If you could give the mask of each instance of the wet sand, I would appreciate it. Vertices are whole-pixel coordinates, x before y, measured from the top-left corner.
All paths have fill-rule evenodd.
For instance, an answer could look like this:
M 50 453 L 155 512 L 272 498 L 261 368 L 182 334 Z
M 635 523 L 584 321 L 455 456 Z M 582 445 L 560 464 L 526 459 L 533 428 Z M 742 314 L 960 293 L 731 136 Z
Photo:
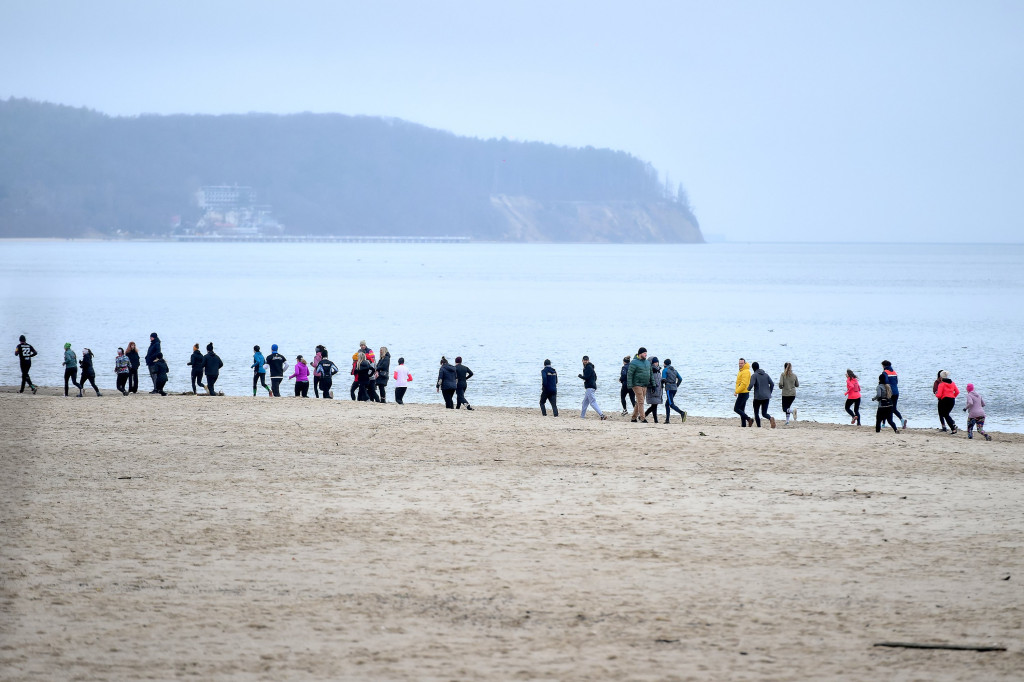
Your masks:
M 478 407 L 472 414 L 431 405 L 356 404 L 343 400 L 131 396 L 64 398 L 52 387 L 24 396 L 0 388 L 3 481 L 0 496 L 0 679 L 9 680 L 96 679 L 693 680 L 981 680 L 1022 679 L 1024 653 L 1024 435 L 996 434 L 993 443 L 928 430 L 875 434 L 873 429 L 799 422 L 787 428 L 740 429 L 736 420 L 690 418 L 686 424 L 632 425 L 617 413 L 604 423 L 565 407 L 557 419 L 529 410 Z M 1006 652 L 888 649 L 872 644 L 891 641 L 1005 646 Z

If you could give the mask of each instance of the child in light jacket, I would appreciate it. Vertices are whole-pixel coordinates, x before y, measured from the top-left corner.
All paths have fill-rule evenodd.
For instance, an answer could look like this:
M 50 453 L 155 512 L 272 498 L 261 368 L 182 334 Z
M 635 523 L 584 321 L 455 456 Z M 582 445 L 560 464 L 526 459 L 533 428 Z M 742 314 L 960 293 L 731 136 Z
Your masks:
M 967 386 L 967 403 L 964 409 L 968 414 L 968 423 L 967 434 L 969 439 L 973 439 L 973 430 L 976 426 L 979 434 L 983 435 L 987 441 L 992 441 L 991 436 L 985 432 L 983 428 L 986 416 L 984 408 L 985 402 L 982 396 L 975 391 L 974 384 L 970 383 Z

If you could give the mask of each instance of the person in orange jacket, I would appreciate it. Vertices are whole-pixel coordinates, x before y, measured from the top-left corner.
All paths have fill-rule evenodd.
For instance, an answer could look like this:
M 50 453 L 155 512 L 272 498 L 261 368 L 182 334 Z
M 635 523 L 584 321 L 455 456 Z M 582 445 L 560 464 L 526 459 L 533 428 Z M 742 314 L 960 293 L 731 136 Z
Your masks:
M 935 390 L 935 395 L 938 400 L 938 410 L 940 419 L 943 423 L 943 431 L 947 431 L 945 427 L 948 424 L 951 434 L 956 434 L 959 430 L 951 416 L 951 412 L 955 405 L 955 398 L 959 395 L 959 391 L 955 383 L 950 379 L 947 371 L 944 370 L 939 373 L 939 377 Z

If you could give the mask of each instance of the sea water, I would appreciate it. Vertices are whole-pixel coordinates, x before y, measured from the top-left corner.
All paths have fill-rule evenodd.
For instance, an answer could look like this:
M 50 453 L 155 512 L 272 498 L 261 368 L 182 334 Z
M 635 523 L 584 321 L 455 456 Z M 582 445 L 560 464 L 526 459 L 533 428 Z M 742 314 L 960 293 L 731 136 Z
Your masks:
M 291 364 L 298 353 L 311 360 L 316 344 L 324 344 L 345 373 L 360 340 L 390 349 L 393 367 L 403 355 L 414 379 L 406 401 L 441 405 L 435 386 L 440 356 L 461 356 L 474 373 L 467 396 L 474 405 L 537 406 L 542 362 L 549 358 L 559 374 L 559 401 L 563 416 L 573 416 L 582 399 L 581 356 L 590 355 L 598 374 L 598 401 L 605 411 L 619 411 L 619 371 L 623 358 L 643 346 L 660 359 L 670 358 L 683 378 L 677 402 L 695 415 L 731 417 L 738 357 L 758 362 L 777 381 L 784 362 L 792 362 L 800 383 L 796 404 L 802 419 L 844 423 L 845 370 L 853 369 L 862 380 L 864 423 L 873 421 L 872 396 L 883 358 L 892 361 L 900 377 L 900 408 L 912 427 L 937 428 L 936 401 L 930 389 L 939 369 L 947 369 L 964 394 L 969 381 L 985 396 L 991 430 L 1024 431 L 1024 363 L 1021 336 L 1024 326 L 1024 245 L 814 244 L 592 245 L 545 244 L 216 244 L 103 241 L 2 241 L 0 247 L 2 340 L 8 347 L 0 361 L 0 384 L 18 384 L 20 372 L 13 348 L 23 333 L 39 352 L 31 371 L 37 385 L 61 385 L 63 343 L 94 350 L 99 387 L 113 389 L 116 348 L 134 340 L 144 356 L 151 332 L 158 332 L 171 371 L 167 391 L 190 391 L 188 360 L 194 343 L 212 343 L 225 363 L 217 387 L 229 395 L 252 396 L 252 346 L 258 343 L 266 356 L 275 342 Z M 349 376 L 336 376 L 336 399 L 348 399 Z M 140 372 L 140 393 L 153 388 L 144 366 Z M 769 410 L 779 419 L 781 396 L 776 391 Z M 965 426 L 961 397 L 952 416 Z

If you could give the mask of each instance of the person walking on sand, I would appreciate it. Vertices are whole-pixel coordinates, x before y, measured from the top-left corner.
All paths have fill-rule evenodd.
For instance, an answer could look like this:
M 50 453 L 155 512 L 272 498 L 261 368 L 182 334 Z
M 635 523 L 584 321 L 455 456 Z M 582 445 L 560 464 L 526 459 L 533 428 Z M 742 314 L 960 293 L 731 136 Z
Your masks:
M 399 357 L 398 361 L 398 365 L 393 374 L 393 378 L 395 382 L 395 402 L 400 405 L 404 404 L 403 400 L 409 384 L 414 379 L 406 366 L 404 357 Z
M 734 396 L 736 396 L 734 407 L 734 412 L 740 416 L 741 420 L 741 427 L 753 426 L 754 422 L 746 413 L 745 409 L 749 396 L 749 384 L 751 376 L 751 368 L 744 358 L 739 358 L 739 370 L 736 378 Z
M 156 374 L 153 366 L 156 361 L 156 357 L 161 351 L 161 343 L 156 331 L 150 334 L 150 344 L 145 357 L 145 361 L 153 384 L 153 390 L 149 393 L 154 394 L 159 393 L 156 389 Z
M 543 416 L 548 415 L 544 404 L 549 402 L 552 409 L 553 416 L 558 417 L 558 412 L 556 399 L 557 395 L 557 384 L 558 380 L 557 371 L 552 367 L 550 359 L 545 359 L 541 373 L 542 381 L 540 401 L 540 408 Z
M 216 396 L 215 383 L 219 376 L 219 371 L 223 366 L 223 362 L 215 352 L 211 341 L 206 347 L 207 352 L 203 359 L 203 367 L 207 382 L 206 388 L 209 396 Z
M 757 427 L 761 428 L 761 417 L 768 419 L 771 429 L 776 428 L 776 422 L 773 416 L 768 415 L 768 407 L 775 384 L 763 369 L 759 368 L 759 363 L 755 362 L 751 366 L 753 371 L 748 389 L 754 393 L 753 413 Z
M 21 385 L 19 393 L 23 393 L 26 385 L 30 387 L 32 394 L 37 393 L 37 388 L 32 382 L 29 375 L 30 368 L 32 363 L 31 358 L 36 356 L 37 352 L 31 344 L 27 343 L 25 335 L 19 335 L 19 343 L 16 347 L 15 354 L 19 359 L 21 374 Z
M 79 383 L 79 392 L 78 397 L 83 397 L 83 391 L 87 380 L 90 383 L 98 398 L 102 396 L 95 382 L 94 356 L 90 348 L 84 348 L 82 352 L 82 357 L 80 361 L 81 375 L 81 380 Z
M 876 392 L 872 400 L 878 403 L 876 411 L 876 422 L 875 427 L 876 433 L 880 433 L 882 424 L 887 422 L 892 428 L 895 433 L 900 433 L 893 420 L 892 415 L 891 388 L 887 381 L 887 378 L 883 371 L 879 376 L 879 381 L 876 387 Z
M 845 410 L 851 417 L 851 424 L 861 425 L 859 409 L 861 401 L 861 389 L 857 375 L 850 369 L 846 369 L 846 382 L 847 386 L 845 394 L 846 395 Z
M 967 400 L 965 410 L 968 414 L 968 422 L 967 433 L 968 439 L 973 439 L 973 431 L 976 426 L 979 433 L 988 441 L 992 440 L 991 436 L 984 431 L 984 425 L 986 416 L 984 408 L 985 402 L 982 396 L 975 391 L 975 387 L 973 383 L 968 383 L 966 387 L 967 391 Z
M 457 381 L 457 374 L 454 366 L 449 364 L 445 356 L 441 357 L 437 383 L 437 391 L 441 393 L 444 399 L 446 409 L 454 409 L 453 397 L 456 391 Z
M 279 353 L 277 344 L 272 344 L 272 354 L 266 358 L 266 364 L 269 370 L 271 382 L 271 396 L 281 398 L 280 386 L 284 379 L 287 366 L 286 358 L 283 354 Z
M 375 367 L 376 375 L 375 383 L 380 404 L 381 403 L 386 403 L 386 390 L 388 382 L 390 378 L 390 364 L 391 358 L 387 347 L 380 347 L 380 355 Z
M 679 409 L 676 403 L 675 397 L 681 383 L 681 378 L 670 359 L 665 359 L 662 373 L 663 383 L 665 391 L 665 409 L 666 413 L 665 422 L 667 425 L 670 421 L 670 415 L 673 410 L 681 416 L 681 422 L 685 423 L 687 416 L 687 411 Z
M 465 405 L 468 412 L 474 410 L 464 395 L 468 387 L 468 381 L 474 374 L 471 369 L 462 364 L 462 357 L 458 355 L 455 359 L 455 369 L 457 378 L 456 391 L 457 400 L 455 409 L 459 409 L 461 405 Z
M 65 397 L 69 397 L 69 388 L 68 383 L 70 379 L 72 385 L 81 390 L 80 386 L 77 379 L 78 375 L 78 362 L 76 354 L 72 349 L 71 343 L 64 343 L 64 357 L 63 364 L 65 368 L 64 375 L 64 391 Z
M 205 388 L 203 381 L 203 355 L 200 350 L 200 345 L 195 343 L 188 363 L 187 364 L 190 368 L 190 377 L 192 390 L 194 395 L 198 395 L 197 388 Z
M 658 424 L 658 407 L 663 401 L 664 388 L 661 367 L 657 357 L 651 357 L 651 377 L 646 396 L 646 402 L 649 406 L 644 413 L 645 418 L 649 414 L 653 414 L 654 422 Z
M 883 359 L 882 364 L 883 370 L 887 377 L 887 382 L 890 386 L 892 393 L 893 416 L 901 420 L 901 428 L 906 430 L 908 420 L 902 416 L 898 408 L 899 397 L 898 376 L 893 367 L 891 362 Z
M 789 425 L 791 416 L 795 422 L 797 418 L 797 410 L 791 406 L 795 400 L 796 394 L 796 390 L 799 386 L 799 382 L 797 376 L 792 370 L 792 363 L 786 362 L 778 383 L 782 399 L 782 407 L 786 415 L 785 425 Z
M 292 375 L 289 376 L 290 379 L 295 379 L 294 390 L 295 397 L 308 397 L 309 381 L 309 367 L 304 359 L 302 355 L 297 355 L 296 362 Z
M 585 418 L 588 408 L 592 406 L 594 410 L 599 416 L 600 420 L 606 420 L 607 418 L 601 410 L 596 400 L 597 375 L 595 369 L 588 356 L 584 355 L 582 358 L 583 368 L 582 373 L 577 376 L 584 381 L 584 385 L 585 393 L 581 408 L 581 418 Z
M 130 366 L 127 391 L 131 394 L 136 394 L 138 391 L 138 372 L 141 362 L 138 350 L 134 341 L 128 343 L 125 355 L 129 358 Z
M 620 399 L 622 406 L 622 416 L 629 414 L 626 404 L 627 395 L 631 403 L 631 407 L 635 408 L 636 400 L 634 393 L 628 385 L 627 375 L 630 362 L 630 356 L 624 356 L 619 378 L 620 386 Z
M 130 362 L 126 356 L 123 348 L 119 347 L 115 361 L 116 387 L 126 398 L 129 394 L 125 388 L 126 386 L 130 369 Z
M 633 411 L 630 422 L 648 423 L 644 415 L 644 409 L 647 388 L 651 381 L 651 364 L 647 359 L 647 348 L 640 347 L 636 355 L 631 359 L 627 371 L 627 385 L 635 395 L 635 402 Z
M 332 387 L 333 381 L 333 376 L 338 373 L 339 369 L 335 363 L 328 359 L 328 352 L 326 348 L 323 348 L 320 353 L 320 361 L 318 364 L 318 369 L 321 373 L 320 380 L 320 390 L 323 399 L 333 399 Z
M 158 353 L 154 363 L 156 381 L 155 388 L 158 394 L 165 397 L 168 394 L 163 390 L 168 380 L 169 367 L 163 357 L 162 353 Z
M 938 399 L 938 410 L 940 419 L 943 423 L 943 431 L 945 431 L 945 427 L 948 423 L 951 435 L 956 434 L 959 430 L 951 416 L 951 412 L 955 406 L 955 398 L 959 395 L 959 391 L 955 383 L 949 377 L 948 373 L 944 369 L 939 376 L 939 381 L 935 394 Z
M 273 397 L 272 389 L 266 384 L 266 360 L 259 345 L 253 345 L 253 362 L 251 366 L 253 370 L 253 385 L 252 389 L 254 398 L 257 395 L 258 385 L 262 385 L 262 387 L 268 391 L 268 396 Z M 198 343 L 196 347 L 198 350 Z

